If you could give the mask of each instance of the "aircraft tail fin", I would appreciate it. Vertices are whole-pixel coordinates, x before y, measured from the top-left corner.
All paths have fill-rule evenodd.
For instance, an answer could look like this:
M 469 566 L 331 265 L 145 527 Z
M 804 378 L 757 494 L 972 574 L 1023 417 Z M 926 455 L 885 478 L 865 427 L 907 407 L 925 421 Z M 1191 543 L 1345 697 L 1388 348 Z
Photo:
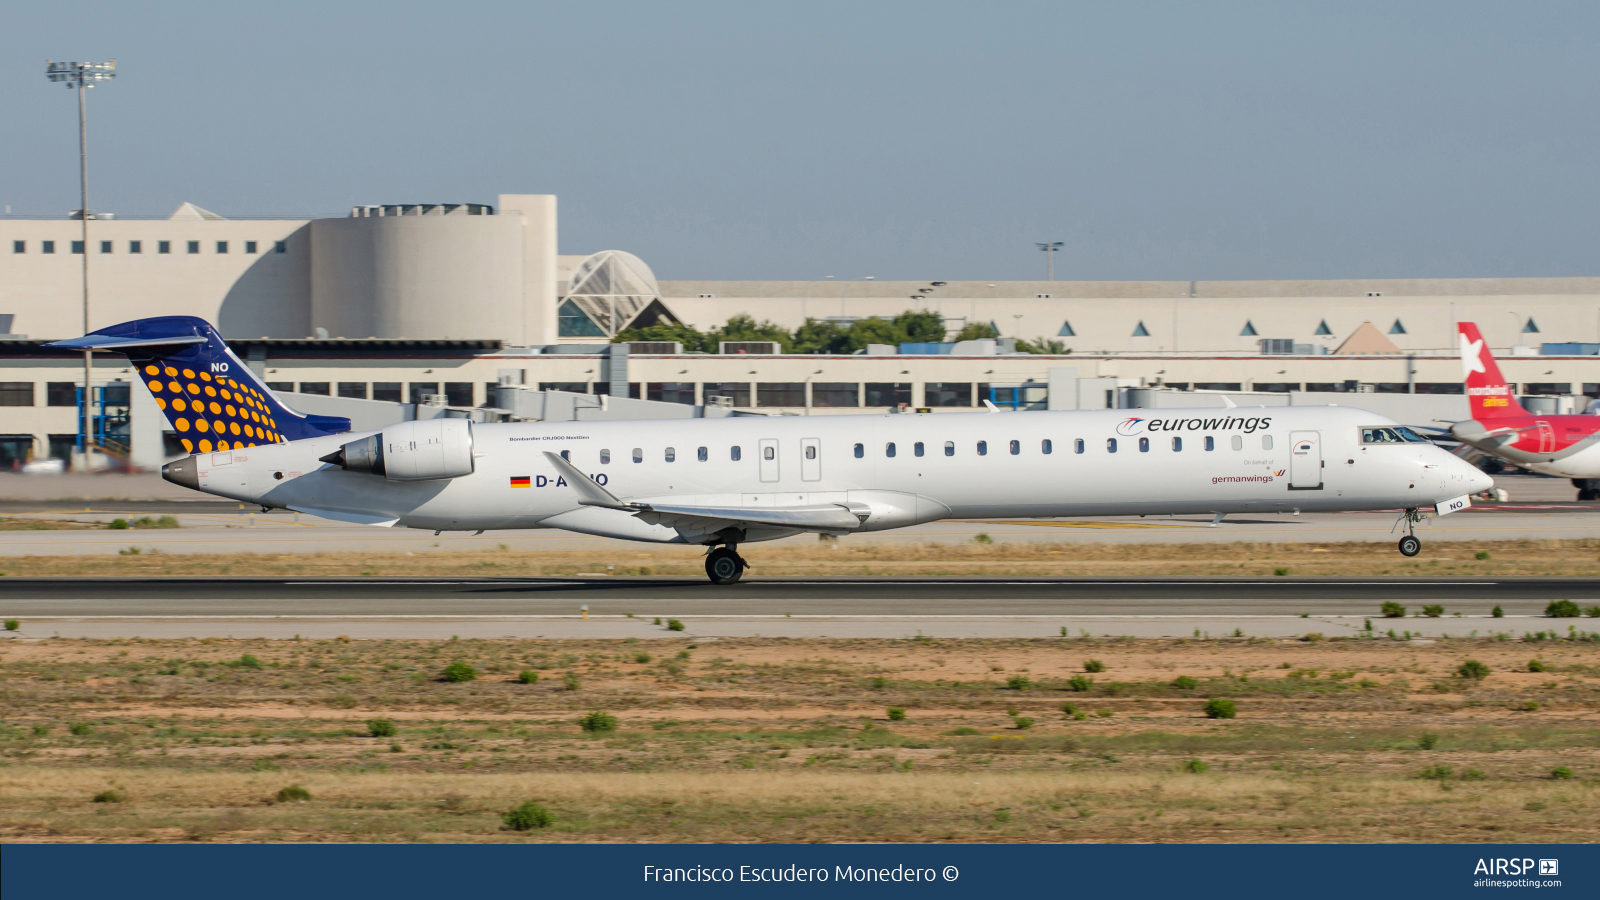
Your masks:
M 232 351 L 209 323 L 197 317 L 172 316 L 139 319 L 104 328 L 80 338 L 59 341 L 46 345 L 55 348 L 117 352 L 128 357 L 189 452 L 234 449 L 348 432 L 351 424 L 348 418 L 301 414 L 285 406 Z
M 1460 355 L 1466 392 L 1472 417 L 1481 420 L 1512 416 L 1529 415 L 1517 399 L 1514 391 L 1501 374 L 1495 359 L 1474 322 L 1458 322 Z

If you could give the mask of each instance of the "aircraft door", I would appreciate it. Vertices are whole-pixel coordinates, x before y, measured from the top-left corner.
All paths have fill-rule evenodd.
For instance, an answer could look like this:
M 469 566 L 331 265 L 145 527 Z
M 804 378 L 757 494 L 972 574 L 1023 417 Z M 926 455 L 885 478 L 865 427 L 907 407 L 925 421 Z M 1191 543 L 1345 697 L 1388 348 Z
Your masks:
M 759 468 L 760 482 L 777 482 L 779 477 L 778 441 L 773 439 L 761 439 L 759 443 Z
M 1322 485 L 1322 456 L 1320 448 L 1320 433 L 1315 431 L 1295 431 L 1290 434 L 1291 451 L 1290 470 L 1290 489 L 1320 489 Z
M 820 480 L 820 440 L 816 438 L 805 438 L 800 441 L 801 453 L 802 481 L 815 482 Z

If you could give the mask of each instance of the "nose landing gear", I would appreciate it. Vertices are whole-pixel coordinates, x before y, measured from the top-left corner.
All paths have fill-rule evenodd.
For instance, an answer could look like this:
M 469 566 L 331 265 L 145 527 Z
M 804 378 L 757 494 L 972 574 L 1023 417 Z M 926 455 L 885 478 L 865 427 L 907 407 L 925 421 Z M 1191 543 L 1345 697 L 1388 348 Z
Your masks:
M 1399 540 L 1398 545 L 1399 552 L 1406 557 L 1416 557 L 1420 552 L 1423 543 L 1414 534 L 1415 524 L 1420 521 L 1422 517 L 1417 508 L 1408 508 L 1402 514 L 1401 520 L 1405 522 L 1407 530 L 1406 535 Z
M 712 583 L 720 585 L 737 583 L 748 565 L 737 553 L 733 545 L 724 545 L 713 550 L 707 555 L 705 565 L 706 572 Z

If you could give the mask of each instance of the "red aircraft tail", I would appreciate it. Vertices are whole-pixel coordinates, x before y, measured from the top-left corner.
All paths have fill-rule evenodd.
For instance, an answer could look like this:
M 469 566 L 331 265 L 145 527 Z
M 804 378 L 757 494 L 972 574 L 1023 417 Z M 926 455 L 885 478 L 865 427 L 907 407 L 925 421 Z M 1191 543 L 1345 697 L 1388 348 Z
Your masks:
M 1464 379 L 1472 417 L 1479 420 L 1511 416 L 1524 416 L 1528 414 L 1518 401 L 1512 388 L 1503 377 L 1476 324 L 1471 322 L 1458 322 L 1460 355 Z

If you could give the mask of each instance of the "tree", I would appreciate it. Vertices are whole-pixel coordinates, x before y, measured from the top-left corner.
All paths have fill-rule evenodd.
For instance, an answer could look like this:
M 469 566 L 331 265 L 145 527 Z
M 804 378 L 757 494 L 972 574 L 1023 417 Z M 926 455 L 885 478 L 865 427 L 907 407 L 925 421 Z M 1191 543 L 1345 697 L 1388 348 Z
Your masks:
M 852 353 L 866 348 L 869 343 L 897 345 L 907 339 L 904 330 L 897 326 L 895 322 L 877 317 L 870 317 L 853 322 L 846 333 L 841 352 Z
M 994 339 L 1000 336 L 998 330 L 990 323 L 973 322 L 967 324 L 954 336 L 953 340 L 957 341 L 987 339 Z
M 1060 355 L 1070 353 L 1062 341 L 1054 339 L 1046 339 L 1042 337 L 1032 342 L 1020 338 L 1016 340 L 1015 349 L 1020 352 L 1038 355 Z
M 626 329 L 613 338 L 611 342 L 646 341 L 673 341 L 681 343 L 685 351 L 706 351 L 708 336 L 689 325 L 683 324 L 657 323 L 641 328 L 632 328 Z M 716 350 L 714 345 L 709 349 Z
M 907 311 L 895 317 L 893 323 L 904 333 L 906 342 L 943 342 L 946 332 L 943 316 L 935 311 Z
M 844 340 L 844 331 L 836 324 L 829 321 L 809 318 L 794 333 L 791 352 L 808 354 L 820 352 L 831 354 L 841 352 Z
M 707 350 L 714 352 L 719 342 L 726 341 L 770 341 L 779 343 L 782 352 L 791 352 L 794 341 L 789 331 L 778 325 L 769 321 L 756 322 L 752 317 L 746 314 L 739 314 L 732 317 L 719 329 L 713 330 L 706 335 Z

